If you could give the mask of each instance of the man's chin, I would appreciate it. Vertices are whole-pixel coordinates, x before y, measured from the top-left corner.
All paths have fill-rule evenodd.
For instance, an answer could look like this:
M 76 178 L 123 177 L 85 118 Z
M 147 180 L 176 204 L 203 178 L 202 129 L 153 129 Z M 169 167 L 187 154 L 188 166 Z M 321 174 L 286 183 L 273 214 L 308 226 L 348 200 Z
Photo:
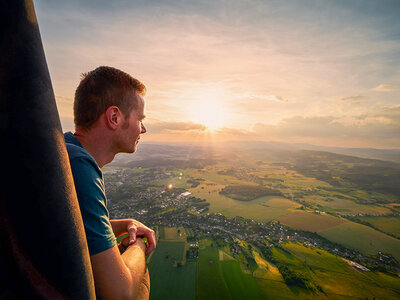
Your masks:
M 119 152 L 123 153 L 127 153 L 131 154 L 136 152 L 137 148 L 136 144 L 134 147 L 135 148 L 125 149 L 122 151 Z
M 131 154 L 136 152 L 137 148 L 136 145 L 132 150 L 131 148 L 129 152 L 126 153 L 131 153 Z
M 138 141 L 134 143 L 131 147 L 123 149 L 123 150 L 119 152 L 123 153 L 135 153 L 137 149 L 138 143 Z
M 139 142 L 136 142 L 131 152 L 129 153 L 135 153 L 137 149 L 138 143 Z

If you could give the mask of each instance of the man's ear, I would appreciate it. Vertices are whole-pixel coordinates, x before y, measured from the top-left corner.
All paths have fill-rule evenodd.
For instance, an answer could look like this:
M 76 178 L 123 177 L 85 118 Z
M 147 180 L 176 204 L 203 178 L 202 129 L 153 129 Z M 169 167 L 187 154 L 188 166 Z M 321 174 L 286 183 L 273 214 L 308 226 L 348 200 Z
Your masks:
M 105 113 L 105 120 L 107 127 L 114 130 L 116 129 L 122 120 L 121 117 L 122 117 L 120 109 L 116 106 L 109 106 Z

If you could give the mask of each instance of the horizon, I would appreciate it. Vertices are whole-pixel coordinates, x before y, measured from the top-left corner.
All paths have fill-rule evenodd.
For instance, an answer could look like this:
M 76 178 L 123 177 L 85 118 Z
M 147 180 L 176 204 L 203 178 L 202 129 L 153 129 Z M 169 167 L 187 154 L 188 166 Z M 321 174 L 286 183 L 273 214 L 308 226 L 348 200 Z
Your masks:
M 239 141 L 231 140 L 219 141 L 213 140 L 211 141 L 190 141 L 189 145 L 193 144 L 197 145 L 212 144 L 227 144 L 231 143 L 244 144 L 257 144 L 255 143 L 264 144 L 283 144 L 287 146 L 296 146 L 300 147 L 305 146 L 309 146 L 319 148 L 332 148 L 354 150 L 360 149 L 365 150 L 392 151 L 400 151 L 400 148 L 390 148 L 368 147 L 355 147 L 333 146 L 328 146 L 320 145 L 305 143 L 295 143 L 279 141 L 275 141 L 267 140 L 263 141 L 251 140 L 245 140 Z M 182 144 L 188 145 L 188 141 L 173 141 L 151 140 L 149 141 L 140 141 L 138 150 L 140 148 L 140 144 L 147 145 L 151 145 L 164 144 L 173 146 L 175 145 L 179 146 Z
M 237 142 L 241 141 L 299 143 L 328 147 L 390 149 L 400 149 L 400 26 L 398 18 L 400 3 L 396 1 L 351 1 L 327 2 L 302 1 L 294 3 L 284 3 L 277 1 L 234 1 L 227 6 L 224 1 L 147 2 L 63 1 L 35 0 L 35 7 L 60 117 L 64 131 L 73 130 L 72 111 L 73 96 L 81 74 L 101 65 L 109 65 L 120 69 L 139 79 L 147 86 L 146 107 L 148 118 L 144 121 L 149 132 L 142 139 L 147 142 Z

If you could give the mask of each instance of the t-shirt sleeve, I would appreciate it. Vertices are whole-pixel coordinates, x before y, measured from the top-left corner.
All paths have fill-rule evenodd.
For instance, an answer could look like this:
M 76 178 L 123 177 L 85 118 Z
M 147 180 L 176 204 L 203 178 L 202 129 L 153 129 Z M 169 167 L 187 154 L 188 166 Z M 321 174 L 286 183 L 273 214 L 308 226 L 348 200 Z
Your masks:
M 116 244 L 116 239 L 109 220 L 109 213 L 106 206 L 106 199 L 104 185 L 101 175 L 92 164 L 92 163 L 89 159 L 82 157 L 71 159 L 71 166 L 76 190 L 85 229 L 89 251 L 91 256 L 111 248 Z

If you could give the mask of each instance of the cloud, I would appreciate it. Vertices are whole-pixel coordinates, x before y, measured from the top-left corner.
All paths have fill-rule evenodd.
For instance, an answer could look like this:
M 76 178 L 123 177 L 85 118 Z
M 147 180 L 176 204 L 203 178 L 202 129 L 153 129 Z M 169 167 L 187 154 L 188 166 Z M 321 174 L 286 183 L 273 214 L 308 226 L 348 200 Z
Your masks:
M 330 116 L 326 117 L 309 117 L 295 116 L 295 117 L 284 119 L 276 125 L 258 123 L 252 128 L 257 134 L 268 137 L 323 137 L 337 135 L 338 132 L 342 132 L 341 128 L 343 125 L 336 123 L 334 118 Z
M 388 108 L 381 108 L 376 111 L 354 117 L 336 117 L 332 116 L 318 117 L 304 117 L 300 116 L 284 119 L 276 125 L 257 123 L 253 129 L 256 134 L 266 137 L 283 138 L 290 138 L 294 137 L 299 138 L 340 139 L 344 140 L 359 139 L 374 141 L 390 139 L 396 143 L 396 145 L 400 145 L 400 106 Z
M 397 89 L 397 87 L 390 85 L 384 84 L 380 84 L 380 85 L 372 89 L 372 90 L 380 92 L 389 92 L 396 91 Z
M 84 1 L 57 1 L 57 5 L 47 0 L 38 0 L 38 10 L 46 53 L 51 68 L 60 80 L 65 80 L 102 63 L 111 64 L 133 73 L 151 84 L 162 82 L 166 83 L 190 78 L 196 81 L 204 78 L 238 80 L 238 84 L 252 90 L 259 90 L 260 86 L 291 99 L 299 95 L 309 100 L 316 88 L 330 95 L 329 89 L 336 84 L 342 86 L 366 85 L 365 77 L 375 80 L 379 76 L 384 80 L 392 80 L 380 73 L 398 75 L 398 57 L 393 55 L 390 65 L 386 57 L 399 51 L 399 44 L 397 40 L 382 41 L 377 26 L 365 26 L 364 21 L 370 22 L 371 17 L 364 19 L 352 18 L 348 15 L 349 5 L 326 5 L 344 19 L 328 18 L 320 19 L 321 11 L 325 11 L 323 4 L 312 9 L 302 4 L 277 4 L 274 9 L 261 1 L 233 1 L 227 9 L 225 1 L 207 1 L 205 5 L 195 1 L 174 2 L 154 1 L 123 1 L 107 2 L 101 1 L 94 7 Z M 271 101 L 283 101 L 277 96 L 271 96 Z M 76 82 L 70 82 L 65 88 L 73 88 Z M 397 26 L 385 27 L 385 32 L 392 30 Z M 350 70 L 357 73 L 353 76 L 347 76 Z M 365 64 L 367 58 L 375 64 Z M 317 17 L 319 22 L 310 22 Z M 348 23 L 348 16 L 351 21 L 351 27 Z
M 226 106 L 227 121 L 224 126 L 244 129 L 245 133 L 239 130 L 221 130 L 220 135 L 253 138 L 251 128 L 256 123 L 262 138 L 288 136 L 326 138 L 346 135 L 349 140 L 355 135 L 368 137 L 367 127 L 371 130 L 368 136 L 385 135 L 397 123 L 390 115 L 360 115 L 375 105 L 393 105 L 399 102 L 398 94 L 389 91 L 399 90 L 400 60 L 400 29 L 397 9 L 393 9 L 395 0 L 390 5 L 335 2 L 309 6 L 307 0 L 291 3 L 280 1 L 273 3 L 256 0 L 234 1 L 227 6 L 225 0 L 187 1 L 89 1 L 35 0 L 42 38 L 55 92 L 66 97 L 56 97 L 61 117 L 72 117 L 72 103 L 73 93 L 79 81 L 79 74 L 101 65 L 111 65 L 126 71 L 144 82 L 148 88 L 146 107 L 149 116 L 160 121 L 148 126 L 149 131 L 170 136 L 201 135 L 208 132 L 200 124 L 184 123 L 192 120 L 187 110 L 190 104 L 210 92 L 222 91 L 216 99 Z M 183 122 L 166 122 L 178 120 Z
M 366 99 L 366 97 L 359 95 L 355 95 L 357 96 L 353 96 L 341 97 L 340 100 L 348 102 L 358 102 L 358 104 L 360 100 L 362 100 Z
M 149 134 L 144 136 L 145 140 L 162 141 L 198 141 L 206 142 L 219 141 L 274 141 L 294 143 L 309 143 L 319 145 L 345 147 L 400 148 L 400 105 L 390 107 L 377 107 L 369 112 L 353 116 L 297 116 L 286 118 L 275 124 L 258 123 L 251 129 L 229 128 L 223 128 L 213 131 L 207 131 L 204 125 L 187 122 L 163 122 L 157 120 L 149 124 Z
M 275 95 L 259 95 L 253 94 L 255 95 L 249 95 L 249 98 L 252 99 L 264 99 L 268 101 L 279 102 L 287 102 L 289 101 L 281 96 Z
M 207 127 L 201 124 L 200 124 L 189 122 L 172 122 L 158 121 L 158 120 L 154 122 L 145 123 L 146 128 L 149 133 L 163 133 L 174 132 L 176 133 L 190 131 L 205 131 Z
M 234 137 L 236 138 L 240 137 L 241 138 L 249 138 L 254 137 L 254 132 L 242 129 L 228 128 L 223 128 L 216 131 L 216 135 L 220 135 L 219 136 L 224 138 L 225 139 Z

